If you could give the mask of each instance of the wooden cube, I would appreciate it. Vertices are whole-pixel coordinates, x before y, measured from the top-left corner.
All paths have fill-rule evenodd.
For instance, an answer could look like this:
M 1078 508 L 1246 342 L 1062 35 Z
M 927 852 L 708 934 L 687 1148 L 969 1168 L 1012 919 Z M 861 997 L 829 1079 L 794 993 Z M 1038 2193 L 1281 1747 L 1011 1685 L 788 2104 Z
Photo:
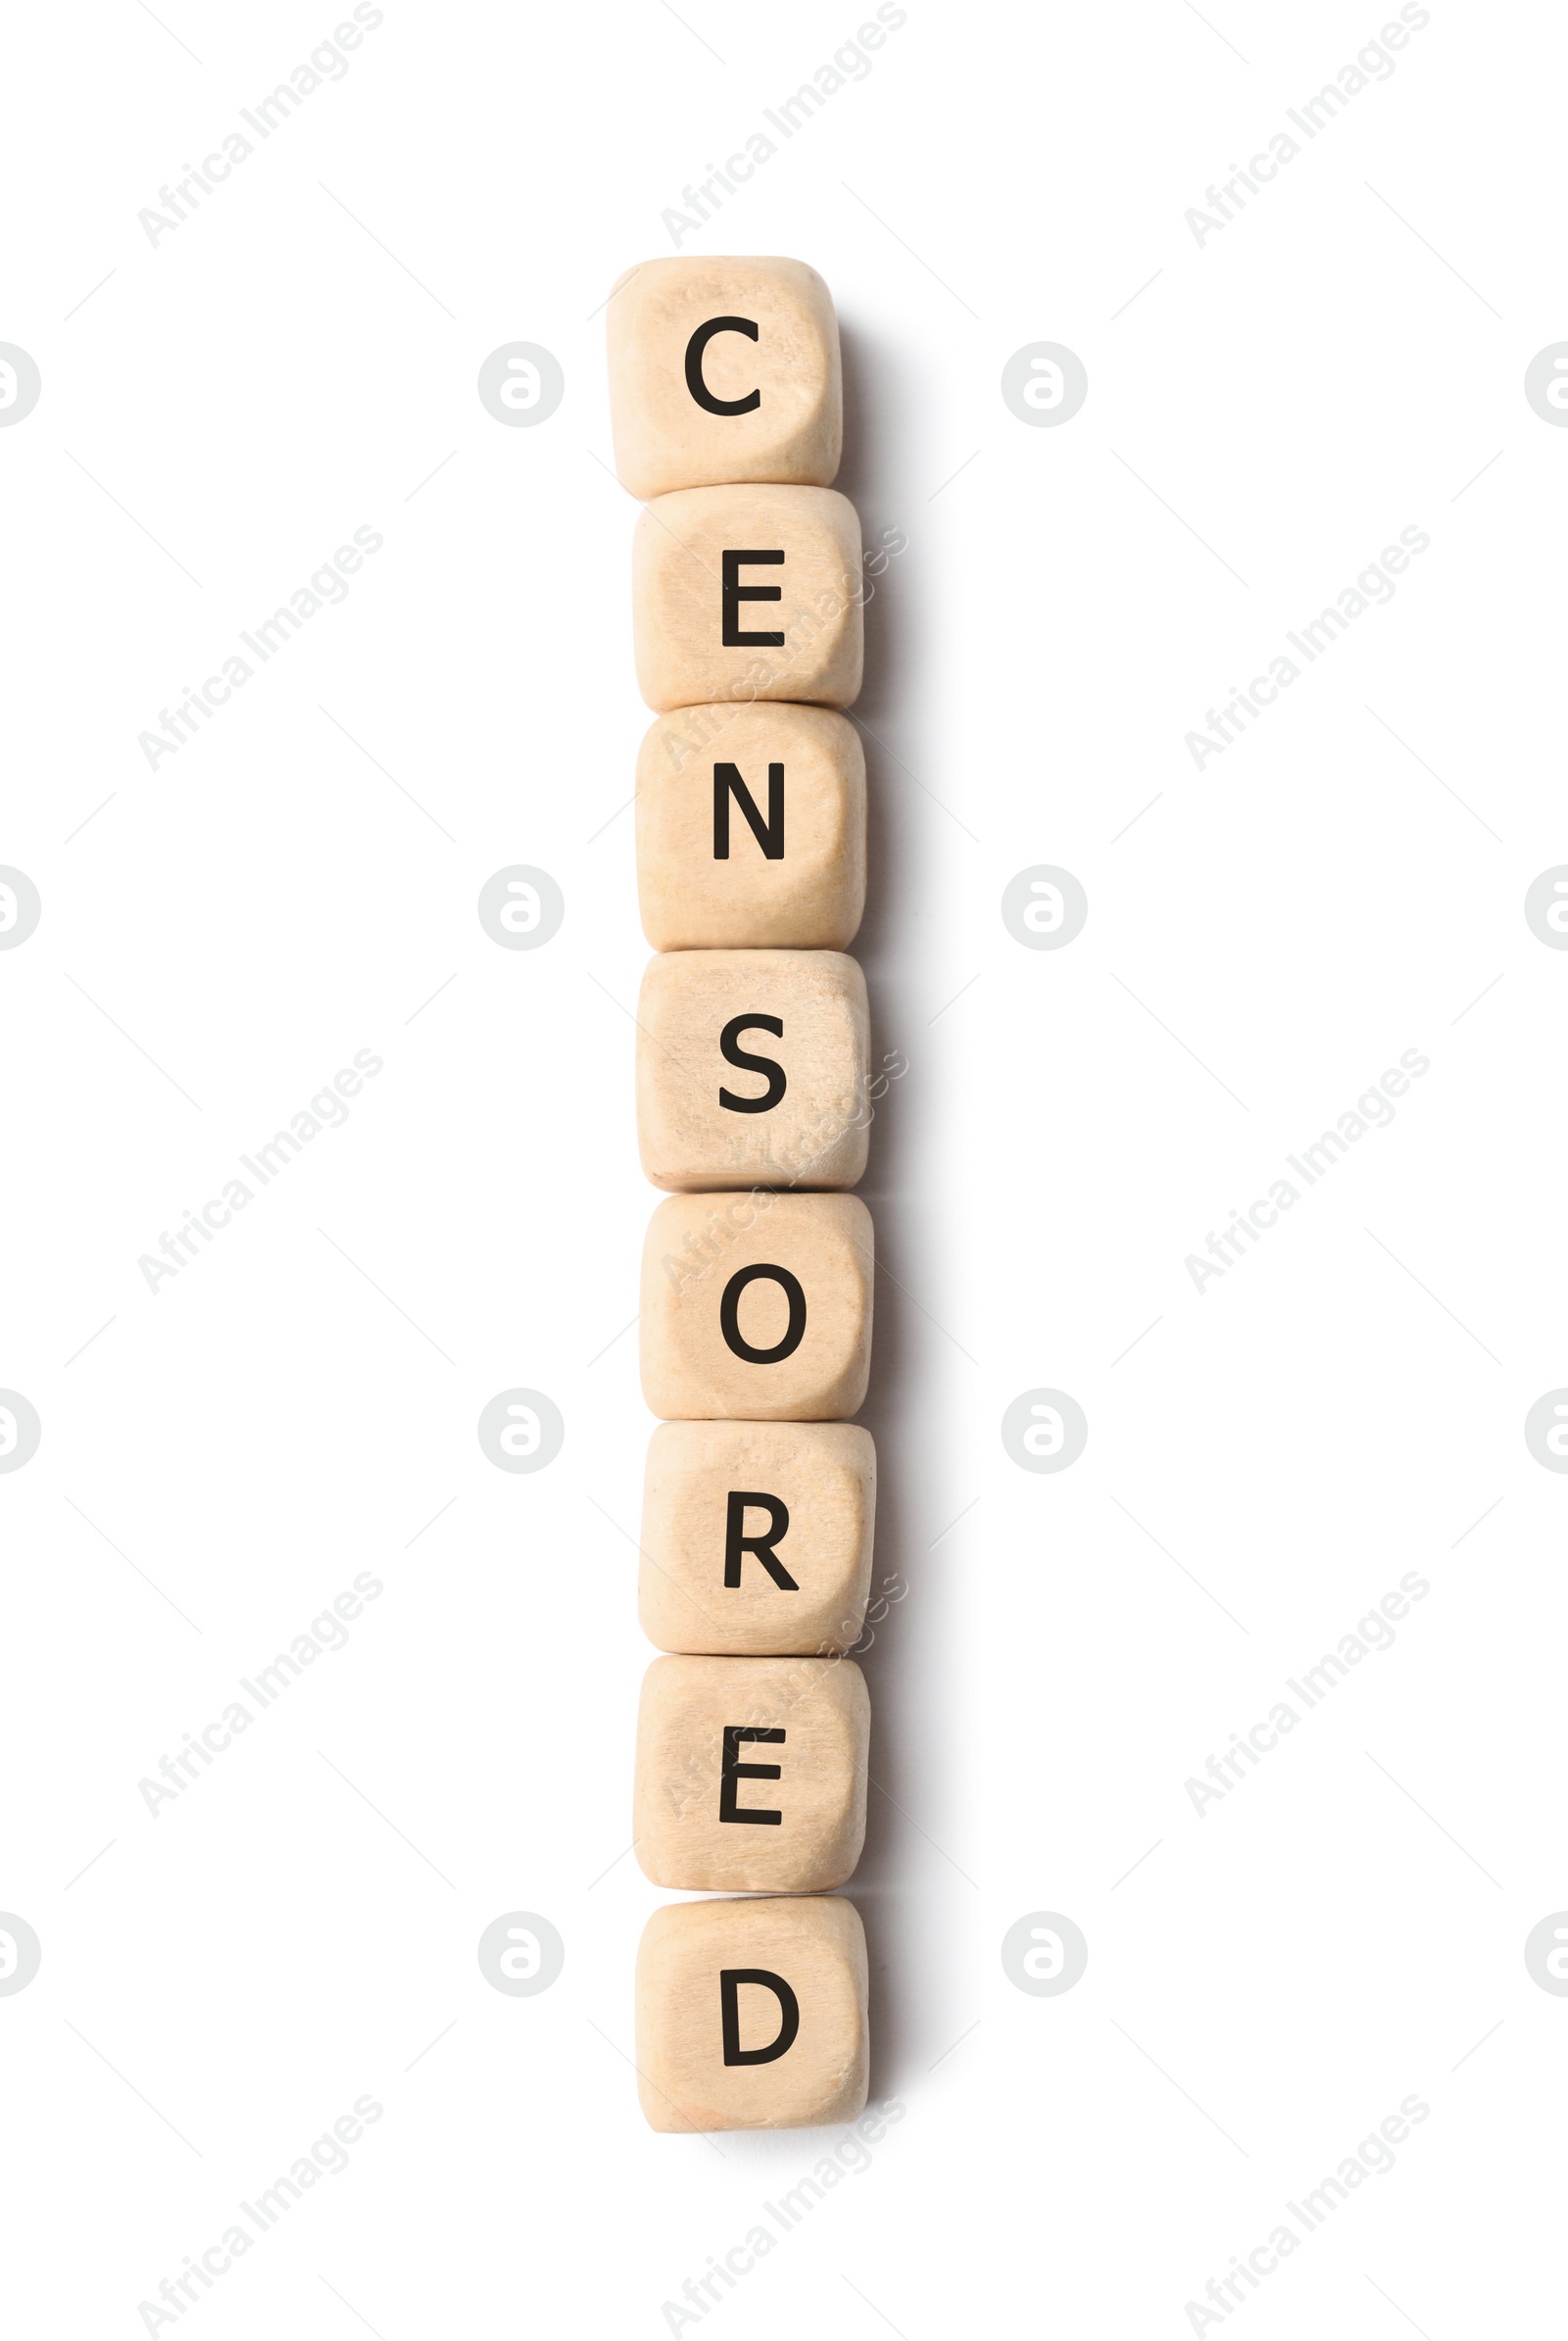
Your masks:
M 863 588 L 859 521 L 850 501 L 830 489 L 806 486 L 745 485 L 679 489 L 645 507 L 633 543 L 633 634 L 639 689 L 648 706 L 660 710 L 712 702 L 769 700 L 845 707 L 857 698 L 862 681 Z
M 867 1959 L 863 1926 L 854 1904 L 836 1897 L 701 1901 L 666 1906 L 654 1913 L 643 1933 L 637 1961 L 636 2059 L 641 2106 L 652 2128 L 666 2132 L 801 2127 L 851 2122 L 864 2108 L 868 2083 Z
M 842 396 L 839 337 L 831 297 L 820 275 L 801 262 L 779 258 L 659 258 L 628 270 L 616 281 L 606 312 L 613 446 L 619 479 L 640 500 L 688 486 L 753 481 L 830 485 L 839 467 L 842 438 Z
M 637 1105 L 640 1149 L 645 1176 L 658 1187 L 686 1192 L 754 1185 L 825 1190 L 853 1188 L 866 1170 L 870 1117 L 868 1011 L 864 976 L 856 960 L 836 951 L 705 951 L 656 956 L 645 971 L 637 1013 Z
M 737 947 L 846 950 L 859 926 L 865 896 L 865 763 L 859 737 L 849 718 L 824 708 L 761 702 L 700 705 L 659 717 L 646 734 L 637 763 L 637 868 L 642 924 L 650 944 L 660 951 Z
M 863 1203 L 848 1195 L 780 1195 L 757 1192 L 671 1195 L 659 1205 L 650 1222 L 643 1254 L 640 1342 L 643 1391 L 651 1411 L 667 1418 L 822 1421 L 848 1418 L 862 1404 L 868 1384 L 874 1265 L 872 1221 Z
M 876 1486 L 876 1451 L 869 1432 L 849 1423 L 783 1424 L 724 1421 L 664 1423 L 652 1435 L 647 1461 L 640 1542 L 639 1614 L 645 1634 L 666 1652 L 748 1655 L 835 1653 L 851 1648 L 861 1633 L 870 1583 Z
M 863 1677 L 852 1660 L 794 1656 L 760 1658 L 702 1655 L 658 1657 L 645 1675 L 638 1718 L 633 1837 L 642 1871 L 659 1886 L 696 1891 L 811 1892 L 841 1885 L 855 1870 L 864 1838 L 870 1703 Z

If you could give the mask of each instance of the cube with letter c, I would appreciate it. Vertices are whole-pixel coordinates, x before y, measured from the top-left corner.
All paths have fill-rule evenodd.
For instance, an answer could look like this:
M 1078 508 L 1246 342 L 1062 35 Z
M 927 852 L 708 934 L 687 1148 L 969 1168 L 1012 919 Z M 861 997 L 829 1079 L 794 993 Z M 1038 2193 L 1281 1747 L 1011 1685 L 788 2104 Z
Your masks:
M 606 308 L 613 447 L 618 476 L 633 495 L 645 500 L 683 487 L 752 481 L 829 486 L 837 472 L 842 445 L 842 392 L 839 337 L 831 296 L 817 271 L 790 258 L 689 257 L 647 261 L 619 277 Z

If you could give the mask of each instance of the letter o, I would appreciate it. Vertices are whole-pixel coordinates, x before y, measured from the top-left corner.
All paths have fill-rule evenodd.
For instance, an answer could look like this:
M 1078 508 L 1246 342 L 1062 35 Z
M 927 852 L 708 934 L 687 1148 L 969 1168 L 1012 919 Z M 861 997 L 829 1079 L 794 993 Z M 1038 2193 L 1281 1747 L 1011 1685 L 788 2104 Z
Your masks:
M 799 1348 L 807 1327 L 807 1301 L 800 1281 L 788 1269 L 773 1263 L 755 1263 L 736 1272 L 726 1284 L 720 1302 L 720 1328 L 727 1346 L 737 1356 L 749 1363 L 769 1364 L 783 1361 Z M 746 1289 L 756 1281 L 772 1281 L 782 1289 L 788 1303 L 788 1320 L 785 1334 L 773 1347 L 765 1349 L 752 1346 L 740 1332 L 738 1317 L 739 1299 Z

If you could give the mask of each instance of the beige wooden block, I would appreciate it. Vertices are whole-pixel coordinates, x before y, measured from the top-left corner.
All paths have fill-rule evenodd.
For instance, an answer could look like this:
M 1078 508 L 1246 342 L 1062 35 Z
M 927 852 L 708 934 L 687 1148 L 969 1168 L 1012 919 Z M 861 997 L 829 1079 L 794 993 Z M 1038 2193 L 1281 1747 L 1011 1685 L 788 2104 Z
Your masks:
M 864 1400 L 869 1372 L 874 1260 L 872 1221 L 864 1205 L 850 1195 L 706 1194 L 670 1195 L 655 1209 L 645 1241 L 641 1292 L 641 1372 L 645 1400 L 655 1414 L 676 1419 L 836 1420 L 853 1415 Z
M 645 970 L 637 1013 L 637 1106 L 640 1149 L 645 1176 L 657 1186 L 679 1192 L 760 1185 L 819 1190 L 851 1189 L 865 1172 L 870 1122 L 868 1011 L 864 976 L 856 960 L 837 951 L 704 951 L 656 956 Z
M 642 924 L 650 944 L 658 951 L 758 947 L 844 950 L 861 922 L 865 892 L 865 764 L 859 737 L 849 718 L 824 708 L 760 701 L 752 705 L 709 704 L 662 715 L 646 733 L 637 763 L 637 866 Z
M 867 1960 L 863 1926 L 852 1902 L 831 1897 L 704 1901 L 666 1906 L 654 1913 L 643 1933 L 637 1961 L 636 2056 L 642 2109 L 653 2129 L 668 2132 L 802 2127 L 854 2122 L 864 2106 L 868 2082 Z
M 643 1872 L 659 1886 L 697 1891 L 812 1892 L 841 1885 L 855 1870 L 864 1838 L 870 1699 L 860 1671 L 850 1658 L 702 1656 L 658 1657 L 645 1675 L 638 1716 L 633 1836 Z
M 785 258 L 693 257 L 647 261 L 619 277 L 606 308 L 612 436 L 618 476 L 633 495 L 645 500 L 681 487 L 747 481 L 830 485 L 839 467 L 842 439 L 840 341 L 831 297 L 821 277 L 803 263 Z
M 748 1655 L 837 1653 L 852 1647 L 862 1631 L 871 1572 L 876 1482 L 875 1447 L 869 1432 L 850 1423 L 667 1422 L 655 1431 L 648 1450 L 640 1540 L 639 1614 L 645 1634 L 666 1652 Z
M 639 689 L 648 706 L 661 710 L 711 702 L 768 700 L 846 707 L 859 694 L 862 673 L 863 601 L 859 521 L 851 503 L 833 490 L 807 486 L 744 485 L 684 489 L 662 496 L 643 510 L 633 542 L 633 632 Z

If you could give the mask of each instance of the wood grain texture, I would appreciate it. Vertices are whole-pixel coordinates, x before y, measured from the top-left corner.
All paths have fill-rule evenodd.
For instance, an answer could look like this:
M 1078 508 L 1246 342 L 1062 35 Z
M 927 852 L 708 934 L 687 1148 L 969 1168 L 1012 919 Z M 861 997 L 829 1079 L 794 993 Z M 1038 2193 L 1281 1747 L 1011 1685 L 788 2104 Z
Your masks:
M 864 582 L 858 518 L 849 500 L 830 489 L 806 486 L 748 485 L 684 489 L 661 497 L 644 509 L 633 540 L 633 635 L 639 690 L 649 707 L 662 710 L 715 701 L 783 701 L 845 707 L 858 697 L 862 680 Z M 777 600 L 741 599 L 731 607 L 731 641 L 725 639 L 726 554 L 782 553 L 782 561 L 730 564 L 735 591 L 777 591 Z M 778 643 L 736 640 L 751 635 L 782 638 Z
M 869 1378 L 875 1247 L 870 1213 L 854 1195 L 710 1192 L 668 1196 L 653 1213 L 644 1245 L 640 1336 L 642 1387 L 650 1410 L 667 1419 L 839 1420 L 853 1415 L 863 1402 Z M 748 1357 L 733 1347 L 731 1334 L 762 1357 Z M 779 1269 L 789 1286 L 762 1272 Z M 788 1348 L 797 1322 L 801 1338 Z
M 664 257 L 640 264 L 619 277 L 606 309 L 612 439 L 617 474 L 633 495 L 646 500 L 682 487 L 742 481 L 830 485 L 839 467 L 842 438 L 842 389 L 839 336 L 831 296 L 822 278 L 805 264 L 788 258 Z M 742 413 L 718 414 L 700 402 L 687 376 L 688 352 L 694 336 L 717 318 L 744 318 L 756 334 L 725 328 L 703 340 L 699 381 L 719 405 L 757 401 Z
M 639 1948 L 636 1983 L 636 2058 L 641 2107 L 653 2129 L 666 2132 L 807 2127 L 854 2121 L 865 2105 L 869 2070 L 868 1971 L 863 1926 L 854 1905 L 837 1897 L 703 1901 L 665 1906 L 650 1918 Z M 787 2051 L 771 2063 L 725 2065 L 720 1978 L 725 1971 L 762 1970 L 785 1980 L 798 2004 L 798 2032 Z M 766 2047 L 780 2034 L 780 2003 L 772 1990 L 755 1984 L 734 1986 L 741 2048 Z
M 865 1172 L 872 1108 L 868 1094 L 869 1020 L 864 976 L 856 960 L 836 951 L 716 951 L 670 953 L 654 958 L 644 973 L 637 1013 L 636 1084 L 639 1144 L 645 1176 L 662 1189 L 690 1192 L 760 1185 L 811 1191 L 852 1189 Z
M 636 782 L 636 853 L 641 918 L 648 941 L 658 951 L 733 947 L 847 950 L 861 921 L 866 886 L 866 765 L 858 735 L 850 719 L 829 709 L 770 702 L 702 705 L 662 715 L 648 730 L 639 753 Z M 732 792 L 724 816 L 723 858 L 715 853 L 714 773 L 721 765 L 736 772 L 764 827 L 770 807 L 770 766 L 783 767 L 778 786 L 782 852 L 770 858 Z
M 638 1716 L 634 1816 L 637 1858 L 645 1874 L 660 1886 L 695 1891 L 813 1892 L 841 1885 L 853 1873 L 863 1843 L 870 1709 L 863 1676 L 852 1660 L 794 1656 L 758 1658 L 706 1656 L 658 1657 L 645 1675 Z M 752 1777 L 736 1767 L 777 1771 L 778 1778 Z M 734 1816 L 777 1814 L 772 1825 Z M 782 1735 L 762 1740 L 735 1735 L 757 1731 Z
M 639 1614 L 644 1634 L 661 1648 L 673 1653 L 831 1654 L 853 1647 L 862 1630 L 872 1567 L 876 1479 L 875 1447 L 869 1432 L 850 1423 L 787 1424 L 721 1421 L 662 1424 L 654 1434 L 648 1450 L 640 1538 Z M 760 1538 L 773 1565 L 738 1539 Z

